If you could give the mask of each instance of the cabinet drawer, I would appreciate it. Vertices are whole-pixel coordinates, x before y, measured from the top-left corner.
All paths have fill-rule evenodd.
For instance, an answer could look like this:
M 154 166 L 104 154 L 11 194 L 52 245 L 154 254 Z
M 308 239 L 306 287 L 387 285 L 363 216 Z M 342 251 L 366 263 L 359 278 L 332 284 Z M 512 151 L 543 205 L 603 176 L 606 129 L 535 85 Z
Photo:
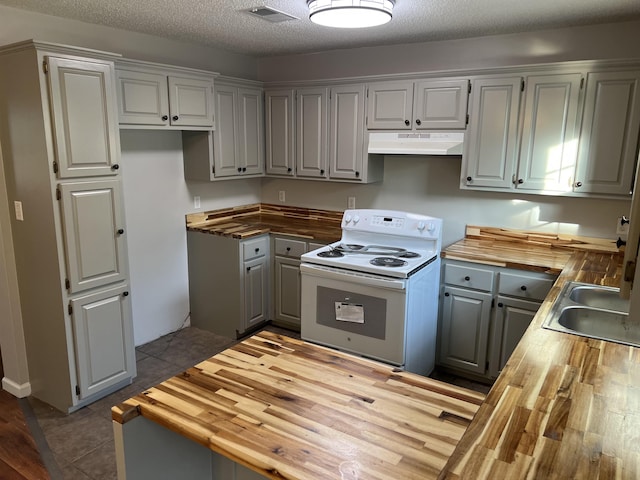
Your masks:
M 479 290 L 490 291 L 493 289 L 493 281 L 494 273 L 490 270 L 465 266 L 445 264 L 444 283 L 451 285 L 455 285 Z
M 513 296 L 542 301 L 546 296 L 555 282 L 555 277 L 551 276 L 546 276 L 542 277 L 510 273 L 499 272 L 499 294 L 504 295 Z
M 275 238 L 275 254 L 280 256 L 295 257 L 300 257 L 306 250 L 306 242 L 302 241 L 279 238 Z
M 255 239 L 243 241 L 242 244 L 243 260 L 245 261 L 260 257 L 266 255 L 268 252 L 268 236 L 264 236 Z

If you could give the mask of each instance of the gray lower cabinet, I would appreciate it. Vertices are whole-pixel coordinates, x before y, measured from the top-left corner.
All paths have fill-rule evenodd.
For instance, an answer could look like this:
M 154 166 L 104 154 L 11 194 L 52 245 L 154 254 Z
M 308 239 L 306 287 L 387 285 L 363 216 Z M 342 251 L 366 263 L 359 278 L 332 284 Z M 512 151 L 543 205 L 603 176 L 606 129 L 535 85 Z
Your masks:
M 132 335 L 128 285 L 124 284 L 119 286 L 73 299 L 71 303 L 72 320 L 78 369 L 78 389 L 80 398 L 86 398 L 127 379 L 135 368 L 135 356 Z
M 192 231 L 187 233 L 191 325 L 232 338 L 239 338 L 268 319 L 270 282 L 269 283 L 270 261 L 269 235 L 264 235 L 244 240 Z
M 496 378 L 506 363 L 555 281 L 555 276 L 542 273 L 503 268 L 467 262 L 444 260 L 443 265 L 443 281 L 439 325 L 438 348 L 438 364 L 452 368 L 461 373 L 468 372 L 475 377 Z
M 442 329 L 440 335 L 440 363 L 479 374 L 485 374 L 489 327 L 492 297 L 491 293 L 481 292 L 448 286 L 445 285 L 442 304 Z

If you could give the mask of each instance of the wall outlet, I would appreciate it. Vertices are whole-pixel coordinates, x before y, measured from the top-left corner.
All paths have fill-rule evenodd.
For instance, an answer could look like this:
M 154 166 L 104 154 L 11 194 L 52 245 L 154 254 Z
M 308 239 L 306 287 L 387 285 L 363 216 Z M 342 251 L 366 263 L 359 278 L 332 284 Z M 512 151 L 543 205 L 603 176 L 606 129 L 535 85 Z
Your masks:
M 286 199 L 285 192 L 286 191 L 279 191 L 279 193 L 278 197 L 280 202 L 285 202 L 285 197 Z
M 621 235 L 626 235 L 628 234 L 629 226 L 628 220 L 624 217 L 618 217 L 616 227 L 616 234 Z M 624 224 L 623 222 L 624 219 Z
M 20 221 L 24 221 L 22 202 L 20 201 L 14 201 L 14 205 L 16 220 Z
M 198 209 L 199 208 L 201 207 L 201 203 L 200 196 L 194 196 L 194 208 Z
M 348 209 L 354 209 L 356 208 L 355 205 L 356 198 L 354 197 L 348 197 Z

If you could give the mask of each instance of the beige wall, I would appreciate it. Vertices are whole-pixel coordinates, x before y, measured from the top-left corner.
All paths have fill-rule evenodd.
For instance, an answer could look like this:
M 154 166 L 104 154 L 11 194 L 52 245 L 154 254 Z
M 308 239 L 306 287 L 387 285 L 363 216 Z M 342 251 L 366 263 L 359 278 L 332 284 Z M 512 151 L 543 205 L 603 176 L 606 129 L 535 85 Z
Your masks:
M 464 70 L 576 60 L 640 58 L 640 21 L 608 24 L 505 35 L 490 36 L 468 39 L 367 48 L 345 49 L 313 54 L 264 58 L 259 60 L 259 79 L 266 82 L 286 80 L 307 80 L 372 75 L 449 70 Z

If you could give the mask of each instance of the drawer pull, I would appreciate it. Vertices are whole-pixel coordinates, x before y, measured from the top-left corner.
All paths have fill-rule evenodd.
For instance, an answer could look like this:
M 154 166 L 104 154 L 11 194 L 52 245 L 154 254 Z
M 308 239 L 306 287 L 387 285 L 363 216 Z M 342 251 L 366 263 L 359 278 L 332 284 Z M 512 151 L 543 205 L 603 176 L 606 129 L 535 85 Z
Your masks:
M 504 306 L 503 303 L 499 302 L 498 305 L 499 308 L 502 308 Z
M 470 281 L 470 276 L 465 276 L 464 279 L 466 281 Z
M 255 253 L 258 253 L 260 250 L 260 248 L 256 247 L 255 249 Z
M 523 284 L 520 288 L 522 291 L 526 291 L 527 289 L 528 288 L 524 285 Z
M 291 247 L 286 247 L 286 251 L 289 252 L 291 251 Z

